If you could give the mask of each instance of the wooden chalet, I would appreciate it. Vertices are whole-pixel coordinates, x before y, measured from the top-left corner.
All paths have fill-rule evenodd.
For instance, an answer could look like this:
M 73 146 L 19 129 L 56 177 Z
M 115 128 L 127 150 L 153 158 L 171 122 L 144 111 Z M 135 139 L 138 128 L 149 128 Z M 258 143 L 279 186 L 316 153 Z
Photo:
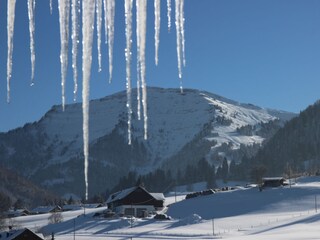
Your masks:
M 160 210 L 164 207 L 164 203 L 165 199 L 163 193 L 149 193 L 144 187 L 140 186 L 136 186 L 111 194 L 107 201 L 108 208 L 112 211 L 121 216 L 124 215 L 129 216 L 140 217 L 144 217 L 150 212 L 154 212 Z

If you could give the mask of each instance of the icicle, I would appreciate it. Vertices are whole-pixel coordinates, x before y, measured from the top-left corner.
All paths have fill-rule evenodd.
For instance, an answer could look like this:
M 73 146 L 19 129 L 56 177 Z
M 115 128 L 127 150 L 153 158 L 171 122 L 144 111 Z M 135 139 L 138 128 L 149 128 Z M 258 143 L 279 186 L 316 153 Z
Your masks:
M 160 35 L 160 0 L 154 0 L 154 4 L 155 26 L 155 37 L 154 35 L 155 41 L 155 64 L 158 65 L 158 53 L 160 38 L 159 39 Z
M 168 30 L 170 33 L 171 27 L 171 0 L 167 0 L 167 11 L 168 25 Z
M 182 61 L 185 66 L 185 48 L 184 29 L 184 12 L 183 7 L 184 9 L 184 0 L 175 0 L 175 17 L 176 33 L 177 51 L 178 67 L 180 82 L 180 87 L 181 93 L 183 93 L 182 80 Z
M 50 0 L 50 4 L 49 2 L 50 6 L 50 13 L 52 16 L 52 0 Z
M 82 64 L 83 82 L 82 91 L 83 105 L 82 103 L 83 113 L 83 129 L 84 151 L 84 169 L 85 179 L 86 195 L 86 199 L 88 199 L 88 169 L 89 161 L 88 163 L 89 155 L 89 99 L 90 81 L 90 77 L 92 58 L 92 45 L 93 39 L 94 21 L 95 7 L 94 9 L 95 4 L 92 4 L 92 0 L 83 0 L 82 5 Z
M 138 60 L 137 61 L 137 115 L 139 122 L 141 119 L 141 98 L 140 89 L 141 85 L 140 72 L 140 64 Z
M 137 6 L 138 16 L 136 16 L 140 19 L 138 20 L 139 26 L 139 32 L 137 35 L 137 41 L 139 41 L 139 57 L 138 55 L 139 60 L 140 74 L 142 93 L 142 102 L 144 117 L 144 138 L 146 141 L 147 137 L 147 119 L 148 121 L 147 114 L 147 94 L 146 83 L 145 74 L 146 70 L 145 57 L 146 35 L 146 30 L 147 10 L 146 12 L 147 6 L 147 1 L 145 0 L 137 0 Z
M 113 54 L 114 36 L 114 26 L 115 8 L 115 0 L 107 0 L 107 22 L 108 48 L 109 66 L 109 82 L 111 83 L 112 78 L 113 66 Z
M 8 0 L 7 3 L 7 42 L 8 46 L 7 61 L 7 101 L 9 104 L 10 100 L 10 83 L 12 71 L 12 64 L 13 44 L 14 27 L 15 15 L 15 10 L 16 0 Z
M 70 1 L 68 0 L 59 0 L 59 13 L 60 33 L 61 49 L 60 53 L 61 71 L 61 77 L 62 97 L 62 106 L 64 112 L 65 106 L 65 84 L 67 72 L 68 58 L 68 50 L 69 30 L 69 19 L 70 5 Z
M 131 96 L 131 73 L 130 69 L 131 61 L 131 54 L 132 34 L 132 0 L 125 0 L 125 24 L 126 44 L 125 54 L 126 62 L 126 79 L 127 99 L 128 119 L 128 144 L 131 145 L 131 119 L 132 115 Z
M 182 76 L 181 65 L 181 33 L 180 26 L 181 28 L 180 19 L 181 21 L 180 14 L 180 1 L 182 0 L 175 0 L 175 17 L 176 33 L 177 51 L 178 66 L 179 76 L 180 80 Z
M 136 43 L 137 47 L 137 115 L 139 122 L 141 119 L 141 104 L 140 89 L 141 85 L 140 72 L 141 72 L 140 67 L 140 42 L 139 38 L 140 34 L 140 24 L 139 20 L 140 18 L 139 3 L 140 2 L 136 1 L 136 35 L 137 39 Z
M 107 4 L 107 0 L 103 0 L 104 16 L 104 20 L 105 26 L 104 24 L 105 32 L 105 44 L 107 44 L 108 40 L 108 17 Z
M 96 13 L 97 17 L 96 21 L 97 33 L 97 41 L 98 59 L 98 72 L 102 71 L 101 70 L 101 37 L 102 19 L 102 0 L 96 0 Z
M 180 25 L 181 37 L 182 51 L 183 65 L 185 68 L 186 63 L 185 54 L 185 37 L 184 24 L 185 20 L 184 15 L 184 0 L 179 0 L 181 1 L 180 4 Z
M 78 89 L 78 76 L 77 63 L 78 53 L 79 33 L 79 24 L 80 4 L 80 0 L 72 0 L 72 6 L 71 4 L 72 10 L 71 9 L 72 17 L 72 36 L 71 34 L 72 42 L 72 66 L 73 70 L 74 88 L 73 92 L 74 94 L 74 99 L 72 100 L 76 101 Z
M 34 18 L 35 4 L 35 0 L 28 0 L 28 10 L 29 24 L 30 40 L 30 44 L 31 62 L 31 87 L 34 83 L 34 78 L 35 60 L 35 46 L 34 41 L 35 23 Z

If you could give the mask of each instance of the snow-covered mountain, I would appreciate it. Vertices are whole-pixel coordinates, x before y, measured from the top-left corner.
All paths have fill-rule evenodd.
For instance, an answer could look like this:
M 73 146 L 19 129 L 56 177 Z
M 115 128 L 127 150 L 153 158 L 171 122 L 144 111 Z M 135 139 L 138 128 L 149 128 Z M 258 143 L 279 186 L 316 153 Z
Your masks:
M 183 94 L 177 89 L 148 88 L 148 141 L 143 140 L 143 122 L 138 120 L 136 110 L 133 111 L 132 130 L 132 145 L 127 145 L 127 124 L 126 93 L 122 92 L 96 100 L 90 101 L 90 137 L 89 194 L 102 192 L 116 184 L 120 177 L 126 175 L 131 169 L 141 173 L 146 173 L 160 167 L 169 168 L 173 166 L 181 168 L 193 161 L 198 161 L 200 157 L 206 157 L 209 162 L 219 165 L 219 157 L 239 161 L 241 157 L 237 150 L 244 146 L 261 144 L 264 139 L 269 137 L 276 128 L 296 115 L 286 112 L 259 108 L 250 104 L 243 104 L 203 91 L 185 89 Z M 71 104 L 66 106 L 65 112 L 62 112 L 61 106 L 55 106 L 38 121 L 0 135 L 0 162 L 9 168 L 13 168 L 37 183 L 54 190 L 61 194 L 72 192 L 82 195 L 84 188 L 83 166 L 82 115 L 81 104 Z M 135 100 L 132 106 L 136 106 Z

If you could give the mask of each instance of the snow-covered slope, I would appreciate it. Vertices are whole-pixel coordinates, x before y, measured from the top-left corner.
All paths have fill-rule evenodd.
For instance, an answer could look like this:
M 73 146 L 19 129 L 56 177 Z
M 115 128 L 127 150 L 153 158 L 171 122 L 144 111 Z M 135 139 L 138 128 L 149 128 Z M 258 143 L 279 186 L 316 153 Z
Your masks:
M 305 177 L 299 179 L 293 187 L 271 188 L 261 192 L 257 188 L 247 189 L 239 189 L 227 192 L 223 192 L 212 195 L 199 197 L 193 199 L 183 200 L 171 205 L 167 213 L 172 216 L 172 220 L 156 221 L 152 217 L 143 219 L 119 218 L 107 219 L 93 217 L 93 213 L 104 209 L 86 209 L 87 215 L 83 216 L 83 210 L 66 212 L 62 213 L 63 222 L 56 224 L 48 224 L 48 214 L 15 218 L 13 222 L 17 223 L 21 226 L 40 231 L 49 237 L 51 233 L 55 233 L 55 239 L 61 240 L 74 238 L 79 239 L 98 239 L 102 238 L 113 239 L 208 239 L 267 240 L 271 239 L 284 240 L 293 239 L 300 240 L 319 239 L 319 229 L 320 217 L 318 208 L 320 181 L 320 177 Z
M 141 173 L 148 172 L 165 163 L 170 165 L 181 153 L 186 146 L 193 151 L 194 156 L 206 156 L 208 160 L 217 154 L 223 153 L 231 159 L 235 157 L 231 153 L 242 145 L 260 144 L 266 136 L 261 134 L 262 124 L 275 121 L 280 124 L 294 116 L 294 114 L 273 110 L 264 109 L 248 104 L 243 104 L 203 91 L 186 89 L 182 95 L 179 89 L 148 88 L 148 141 L 143 140 L 143 123 L 137 119 L 136 110 L 133 114 L 132 127 L 133 146 L 127 146 L 127 124 L 126 93 L 122 92 L 96 100 L 90 101 L 90 168 L 89 179 L 95 183 L 93 193 L 97 192 L 102 187 L 111 187 L 116 184 L 118 179 L 133 169 Z M 81 104 L 66 105 L 65 111 L 62 112 L 61 106 L 55 106 L 39 121 L 9 132 L 0 134 L 1 160 L 7 167 L 16 169 L 34 181 L 53 189 L 59 189 L 59 193 L 65 193 L 69 191 L 81 193 L 83 177 L 82 132 L 82 113 Z M 201 141 L 206 141 L 206 148 L 202 149 L 195 144 L 202 144 Z M 250 125 L 250 132 L 241 130 Z M 197 161 L 200 159 L 192 159 L 189 161 Z M 136 106 L 135 100 L 132 106 Z M 77 187 L 74 186 L 77 181 Z

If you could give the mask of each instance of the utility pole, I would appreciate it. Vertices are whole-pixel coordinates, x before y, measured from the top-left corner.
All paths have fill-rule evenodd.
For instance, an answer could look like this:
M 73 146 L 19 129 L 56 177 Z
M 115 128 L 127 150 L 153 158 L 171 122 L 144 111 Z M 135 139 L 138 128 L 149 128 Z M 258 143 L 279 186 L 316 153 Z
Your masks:
M 74 240 L 75 240 L 75 219 L 73 220 L 74 226 Z
M 175 204 L 177 202 L 177 198 L 176 189 L 176 183 L 175 185 Z
M 214 217 L 212 220 L 212 225 L 213 237 L 215 235 L 214 222 Z

